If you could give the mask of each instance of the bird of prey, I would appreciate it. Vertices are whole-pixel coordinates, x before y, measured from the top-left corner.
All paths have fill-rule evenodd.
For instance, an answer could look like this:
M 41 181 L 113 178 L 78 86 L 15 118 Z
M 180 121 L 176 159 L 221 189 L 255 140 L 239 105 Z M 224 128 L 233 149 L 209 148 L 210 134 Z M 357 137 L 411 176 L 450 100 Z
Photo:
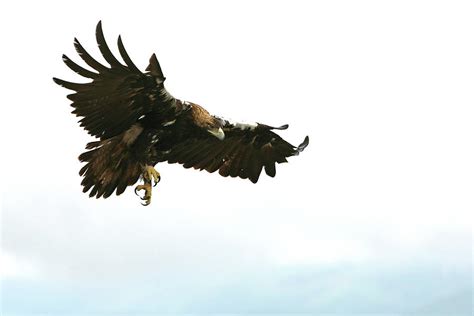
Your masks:
M 154 167 L 158 162 L 179 163 L 186 168 L 205 170 L 212 173 L 218 170 L 221 176 L 239 177 L 257 183 L 263 167 L 267 175 L 275 177 L 275 163 L 287 162 L 286 157 L 298 155 L 309 143 L 308 135 L 299 146 L 293 146 L 276 134 L 272 130 L 285 130 L 288 126 L 273 127 L 265 124 L 236 122 L 212 115 L 198 104 L 180 100 L 172 96 L 164 87 L 165 77 L 154 53 L 151 57 L 144 73 L 133 63 L 125 49 L 120 36 L 117 43 L 123 62 L 119 61 L 111 52 L 104 37 L 100 20 L 96 28 L 96 39 L 101 53 L 109 65 L 104 65 L 95 60 L 75 38 L 74 45 L 79 55 L 92 70 L 81 67 L 64 54 L 62 58 L 64 63 L 77 74 L 93 80 L 87 83 L 73 83 L 53 77 L 54 82 L 75 92 L 67 96 L 72 102 L 73 114 L 81 118 L 78 123 L 97 140 L 87 143 L 86 150 L 78 159 L 86 164 L 78 171 L 82 179 L 83 192 L 90 191 L 89 196 L 108 198 L 114 191 L 119 195 L 142 178 L 143 184 L 135 186 L 135 193 L 143 190 L 144 205 L 150 205 L 153 187 L 160 181 L 161 177 Z

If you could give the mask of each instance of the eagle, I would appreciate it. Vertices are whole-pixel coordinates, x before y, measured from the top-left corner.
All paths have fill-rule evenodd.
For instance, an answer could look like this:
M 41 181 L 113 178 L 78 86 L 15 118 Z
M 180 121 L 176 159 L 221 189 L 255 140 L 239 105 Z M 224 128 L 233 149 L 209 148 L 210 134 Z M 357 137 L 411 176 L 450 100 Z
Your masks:
M 151 57 L 144 73 L 131 61 L 119 35 L 117 43 L 122 62 L 113 55 L 104 38 L 101 20 L 96 27 L 96 38 L 99 49 L 108 65 L 101 64 L 88 53 L 75 37 L 74 42 L 75 49 L 82 59 L 92 69 L 87 69 L 79 65 L 63 54 L 62 59 L 69 68 L 81 76 L 92 80 L 86 83 L 75 83 L 56 78 L 52 78 L 56 84 L 74 92 L 66 96 L 72 103 L 73 113 L 80 118 L 80 126 L 97 139 L 86 144 L 86 151 L 79 155 L 79 160 L 86 164 L 78 171 L 82 178 L 83 193 L 89 192 L 90 197 L 107 198 L 113 194 L 119 195 L 139 181 L 144 181 L 135 187 L 135 194 L 144 191 L 141 197 L 145 206 L 151 203 L 152 189 L 161 179 L 160 173 L 153 167 L 160 162 L 177 163 L 182 164 L 184 168 L 192 168 L 212 173 L 216 171 L 223 177 L 238 177 L 256 184 L 263 168 L 270 178 L 276 175 L 275 163 L 287 163 L 287 157 L 298 155 L 309 143 L 308 135 L 299 146 L 292 146 L 273 131 L 288 129 L 288 124 L 277 127 L 256 123 L 237 122 L 212 115 L 200 105 L 173 97 L 164 86 L 165 78 L 155 53 Z

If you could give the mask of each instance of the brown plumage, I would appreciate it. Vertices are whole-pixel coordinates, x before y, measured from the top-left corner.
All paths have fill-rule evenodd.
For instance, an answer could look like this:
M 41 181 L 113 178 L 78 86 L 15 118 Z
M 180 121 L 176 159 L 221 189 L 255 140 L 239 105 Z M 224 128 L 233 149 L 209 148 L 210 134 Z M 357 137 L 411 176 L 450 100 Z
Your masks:
M 190 107 L 190 112 L 191 120 L 195 122 L 198 127 L 205 129 L 210 129 L 214 127 L 220 127 L 220 120 L 210 114 L 207 110 L 200 106 L 194 103 L 190 103 L 191 109 Z
M 180 163 L 185 167 L 212 172 L 219 170 L 219 175 L 248 179 L 256 184 L 263 168 L 270 177 L 276 176 L 275 163 L 285 163 L 287 157 L 299 154 L 308 144 L 309 140 L 307 136 L 302 144 L 296 147 L 288 143 L 272 131 L 287 129 L 287 125 L 276 128 L 264 124 L 254 123 L 250 124 L 236 123 L 214 116 L 197 104 L 179 100 L 170 95 L 164 86 L 165 79 L 155 54 L 151 56 L 149 65 L 144 74 L 135 66 L 128 55 L 119 36 L 117 44 L 124 64 L 113 55 L 108 47 L 103 35 L 101 23 L 97 25 L 96 36 L 99 48 L 104 58 L 110 66 L 104 66 L 91 57 L 76 38 L 74 44 L 79 55 L 92 70 L 83 68 L 63 54 L 63 60 L 68 67 L 78 74 L 93 81 L 79 84 L 53 78 L 57 84 L 74 91 L 68 98 L 72 101 L 73 113 L 81 118 L 79 124 L 98 140 L 87 144 L 85 152 L 79 156 L 80 161 L 87 163 L 79 172 L 83 179 L 84 192 L 90 191 L 89 195 L 106 198 L 114 192 L 118 195 L 124 192 L 127 186 L 135 184 L 142 175 L 144 180 L 146 193 L 147 204 L 151 197 L 151 191 L 148 187 L 153 181 L 159 179 L 159 175 L 150 168 L 159 162 Z

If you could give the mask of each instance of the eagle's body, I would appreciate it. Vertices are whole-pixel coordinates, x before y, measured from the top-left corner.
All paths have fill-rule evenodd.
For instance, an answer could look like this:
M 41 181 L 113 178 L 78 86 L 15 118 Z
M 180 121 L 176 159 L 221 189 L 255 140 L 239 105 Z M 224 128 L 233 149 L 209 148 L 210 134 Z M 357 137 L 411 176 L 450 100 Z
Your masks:
M 256 184 L 263 167 L 269 176 L 275 176 L 275 163 L 286 162 L 286 157 L 298 154 L 308 145 L 308 136 L 299 147 L 292 146 L 271 130 L 276 129 L 286 129 L 287 125 L 278 128 L 256 123 L 237 123 L 213 116 L 197 104 L 179 100 L 170 95 L 163 85 L 165 78 L 154 53 L 144 74 L 133 63 L 124 48 L 120 36 L 118 40 L 119 51 L 125 63 L 125 66 L 113 56 L 105 41 L 100 21 L 96 31 L 97 41 L 101 52 L 111 67 L 104 66 L 91 57 L 76 39 L 74 44 L 80 56 L 94 71 L 88 70 L 78 65 L 63 54 L 63 60 L 72 70 L 82 76 L 93 79 L 91 83 L 77 84 L 54 78 L 55 82 L 76 92 L 68 96 L 74 108 L 73 113 L 82 118 L 79 122 L 88 132 L 99 139 L 86 145 L 87 151 L 80 155 L 79 159 L 87 164 L 79 172 L 83 177 L 84 192 L 91 190 L 88 195 L 107 198 L 115 191 L 117 195 L 123 193 L 127 186 L 135 184 L 142 175 L 145 184 L 137 186 L 136 190 L 146 189 L 145 198 L 147 205 L 151 202 L 151 183 L 159 181 L 159 175 L 153 168 L 158 162 L 181 163 L 186 168 L 204 169 L 211 173 L 218 170 L 220 175 L 249 179 Z

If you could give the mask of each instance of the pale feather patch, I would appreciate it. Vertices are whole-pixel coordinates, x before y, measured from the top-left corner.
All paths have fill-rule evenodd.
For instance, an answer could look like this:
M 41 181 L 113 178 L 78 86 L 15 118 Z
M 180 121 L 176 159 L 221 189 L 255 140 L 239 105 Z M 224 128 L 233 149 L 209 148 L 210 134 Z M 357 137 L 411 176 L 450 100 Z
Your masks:
M 242 130 L 253 130 L 258 127 L 258 123 L 254 122 L 246 122 L 242 121 L 242 122 L 235 121 L 231 119 L 226 119 L 221 117 L 217 117 L 220 119 L 224 121 L 228 124 L 232 125 L 233 127 L 238 128 Z
M 174 120 L 163 123 L 162 126 L 166 127 L 167 126 L 174 124 L 176 121 L 176 119 L 174 119 Z
M 239 129 L 245 130 L 249 129 L 250 130 L 254 130 L 257 126 L 258 124 L 254 122 L 250 123 L 237 122 L 233 125 L 237 128 L 241 128 Z
M 135 142 L 136 138 L 140 135 L 143 130 L 143 127 L 139 124 L 133 124 L 128 130 L 124 132 L 122 139 L 123 142 L 128 146 Z

